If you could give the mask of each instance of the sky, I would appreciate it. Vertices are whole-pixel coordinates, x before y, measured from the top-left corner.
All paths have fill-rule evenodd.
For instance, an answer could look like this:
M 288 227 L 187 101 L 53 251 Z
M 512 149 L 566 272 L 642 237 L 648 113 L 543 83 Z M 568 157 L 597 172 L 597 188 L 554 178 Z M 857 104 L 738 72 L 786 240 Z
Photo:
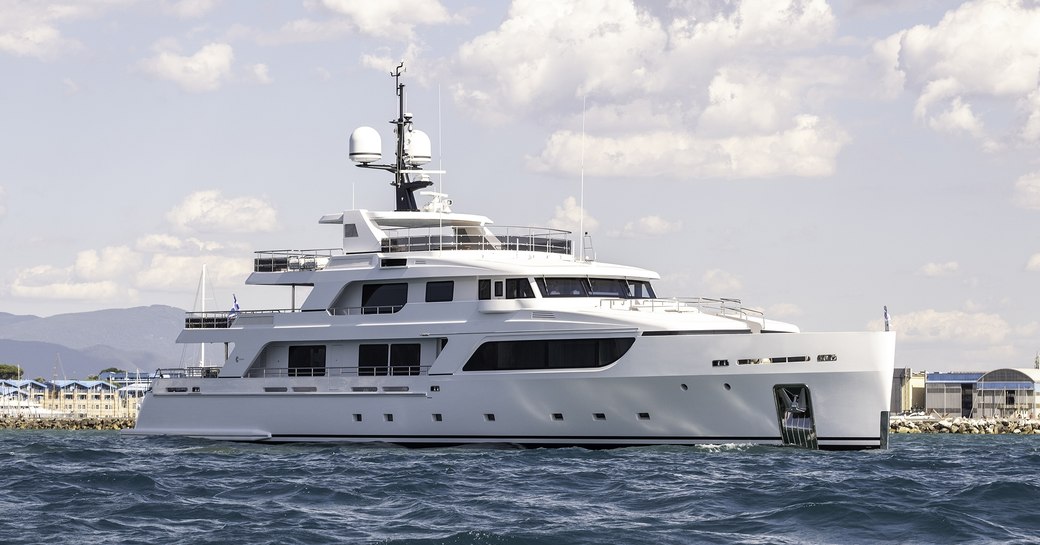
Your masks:
M 157 304 L 193 309 L 204 264 L 211 308 L 230 307 L 234 295 L 243 309 L 288 308 L 289 288 L 244 286 L 255 250 L 331 248 L 341 243 L 335 226 L 317 224 L 321 215 L 356 208 L 390 209 L 395 198 L 384 173 L 354 168 L 347 155 L 348 134 L 359 125 L 379 129 L 388 156 L 397 104 L 390 71 L 403 60 L 408 108 L 432 139 L 437 188 L 451 196 L 454 211 L 487 215 L 500 225 L 537 225 L 590 231 L 597 260 L 655 269 L 659 296 L 727 296 L 808 331 L 880 330 L 886 304 L 898 336 L 896 366 L 920 370 L 980 370 L 1033 366 L 1040 340 L 1040 3 L 1033 0 L 918 1 L 888 0 L 604 0 L 487 2 L 475 0 L 290 1 L 202 0 L 0 1 L 0 312 L 41 316 Z

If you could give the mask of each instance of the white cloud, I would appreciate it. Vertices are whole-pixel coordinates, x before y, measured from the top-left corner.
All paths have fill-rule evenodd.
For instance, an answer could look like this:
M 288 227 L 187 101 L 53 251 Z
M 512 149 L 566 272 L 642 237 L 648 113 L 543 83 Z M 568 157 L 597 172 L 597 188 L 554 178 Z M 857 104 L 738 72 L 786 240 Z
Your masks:
M 196 191 L 188 196 L 182 202 L 167 213 L 167 218 L 179 232 L 209 232 L 242 233 L 267 232 L 276 228 L 276 211 L 266 200 L 253 197 L 224 198 L 218 190 Z
M 720 269 L 712 269 L 705 272 L 702 276 L 701 281 L 703 286 L 714 296 L 732 296 L 741 290 L 742 286 L 740 280 L 731 274 Z
M 93 250 L 87 250 L 78 252 L 74 267 L 74 271 L 77 278 L 90 281 L 109 280 L 120 277 L 127 270 L 136 270 L 142 262 L 142 256 L 125 246 L 103 248 L 100 252 Z
M 730 178 L 787 176 L 826 176 L 834 173 L 836 156 L 849 138 L 846 132 L 831 122 L 807 115 L 796 117 L 785 131 L 744 137 L 706 138 L 693 133 L 661 131 L 617 137 L 584 136 L 585 173 L 600 177 L 625 176 L 649 177 L 679 173 L 692 178 L 715 177 Z M 582 156 L 582 135 L 568 131 L 556 131 L 549 138 L 540 156 L 527 158 L 529 167 L 537 171 L 556 171 L 568 174 L 578 174 L 582 165 L 574 158 Z
M 451 20 L 447 11 L 438 0 L 404 0 L 377 2 L 361 2 L 353 0 L 321 0 L 320 5 L 333 12 L 346 17 L 360 32 L 373 36 L 393 39 L 412 38 L 415 26 L 443 24 Z
M 930 277 L 935 277 L 946 276 L 955 273 L 959 270 L 959 264 L 954 261 L 949 261 L 951 262 L 939 263 L 930 262 L 926 264 L 919 269 L 919 274 Z
M 973 343 L 985 343 L 994 344 L 1003 342 L 1012 330 L 1008 322 L 996 314 L 977 312 L 949 311 L 938 311 L 929 309 L 903 314 L 893 315 L 891 321 L 892 329 L 897 331 L 903 340 L 910 341 Z M 879 329 L 884 326 L 880 319 L 870 323 L 870 329 Z
M 269 74 L 269 70 L 266 64 L 255 64 L 249 69 L 253 80 L 261 84 L 269 84 L 273 81 Z
M 75 278 L 73 268 L 58 268 L 47 265 L 43 265 L 21 270 L 10 286 L 11 296 L 35 299 L 66 300 L 90 300 L 99 301 L 125 298 L 134 299 L 136 292 L 122 288 L 115 282 L 110 280 L 94 281 L 85 281 Z
M 192 56 L 183 56 L 167 51 L 160 51 L 158 55 L 140 62 L 144 70 L 161 79 L 172 81 L 188 92 L 204 92 L 217 90 L 230 75 L 234 54 L 231 46 L 223 43 L 212 43 L 204 46 Z
M 199 18 L 207 14 L 217 6 L 219 0 L 184 0 L 170 1 L 166 0 L 163 5 L 163 10 L 168 13 L 177 17 L 186 19 Z
M 631 222 L 627 222 L 620 232 L 610 233 L 610 236 L 630 237 L 639 235 L 648 236 L 660 236 L 672 233 L 681 230 L 682 226 L 682 221 L 670 221 L 655 215 L 650 215 Z
M 896 34 L 900 43 L 900 67 L 909 84 L 920 89 L 914 115 L 934 129 L 942 131 L 964 131 L 980 139 L 987 149 L 996 148 L 995 140 L 985 134 L 983 123 L 971 106 L 971 101 L 981 98 L 1011 99 L 1018 102 L 1030 116 L 1037 111 L 1030 99 L 1036 93 L 1040 76 L 1037 66 L 1040 61 L 1040 9 L 1031 3 L 1008 0 L 978 0 L 966 2 L 946 13 L 940 22 L 933 26 L 919 25 Z M 1035 143 L 1040 136 L 1040 127 L 1034 125 L 1031 116 L 1018 133 L 1025 141 Z
M 562 206 L 555 207 L 555 216 L 548 221 L 548 226 L 555 229 L 560 229 L 578 233 L 579 228 L 583 228 L 586 232 L 594 231 L 598 228 L 599 222 L 585 211 L 584 214 L 575 197 L 571 196 L 566 198 Z
M 1040 272 L 1040 253 L 1031 256 L 1028 261 L 1026 267 L 1026 271 L 1036 272 Z
M 1036 210 L 1040 210 L 1040 171 L 1036 171 L 1022 176 L 1016 180 L 1015 187 L 1014 200 L 1015 204 L 1021 207 Z
M 134 275 L 133 282 L 136 287 L 143 290 L 155 290 L 187 293 L 197 287 L 203 266 L 206 265 L 207 285 L 218 287 L 239 286 L 252 270 L 252 262 L 247 258 L 231 258 L 213 255 L 178 255 L 154 254 L 148 265 Z
M 847 59 L 796 56 L 832 37 L 836 21 L 823 0 L 789 1 L 748 0 L 730 3 L 675 2 L 655 10 L 668 12 L 662 19 L 630 0 L 553 3 L 528 0 L 513 2 L 506 20 L 497 28 L 460 46 L 455 66 L 460 81 L 453 89 L 454 100 L 483 121 L 503 122 L 514 116 L 544 117 L 550 123 L 559 123 L 558 111 L 580 109 L 580 97 L 587 97 L 586 168 L 596 176 L 651 176 L 680 172 L 692 178 L 719 177 L 825 176 L 834 172 L 836 156 L 850 138 L 831 116 L 818 114 L 828 94 L 869 80 L 895 62 L 891 50 L 887 60 L 872 59 L 877 66 L 864 68 Z M 530 169 L 571 174 L 577 172 L 582 143 L 575 116 L 569 116 L 567 126 L 552 132 L 539 155 L 529 160 Z M 878 92 L 859 92 L 871 96 L 892 94 L 877 83 Z

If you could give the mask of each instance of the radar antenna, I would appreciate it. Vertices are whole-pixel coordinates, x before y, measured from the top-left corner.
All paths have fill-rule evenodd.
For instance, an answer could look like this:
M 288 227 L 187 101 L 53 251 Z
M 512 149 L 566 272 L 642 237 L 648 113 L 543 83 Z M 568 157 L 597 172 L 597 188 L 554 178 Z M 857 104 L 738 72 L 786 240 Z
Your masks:
M 430 161 L 431 155 L 429 137 L 421 131 L 414 129 L 412 125 L 412 114 L 405 111 L 405 86 L 401 81 L 401 77 L 405 70 L 402 61 L 390 75 L 394 78 L 399 107 L 398 118 L 389 122 L 395 126 L 396 152 L 395 164 L 371 164 L 381 158 L 378 133 L 368 127 L 360 127 L 352 133 L 350 141 L 350 153 L 352 160 L 358 162 L 357 167 L 385 170 L 394 173 L 394 180 L 392 184 L 396 190 L 396 211 L 419 211 L 414 195 L 415 191 L 432 186 L 428 174 L 435 171 L 423 171 L 420 166 Z

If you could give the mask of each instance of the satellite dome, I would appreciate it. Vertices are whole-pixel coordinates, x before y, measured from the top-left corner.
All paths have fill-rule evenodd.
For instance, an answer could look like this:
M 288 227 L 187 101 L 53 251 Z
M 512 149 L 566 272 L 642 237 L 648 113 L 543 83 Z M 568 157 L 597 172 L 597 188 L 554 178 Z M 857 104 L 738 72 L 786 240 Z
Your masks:
M 432 148 L 430 139 L 428 135 L 422 131 L 418 130 L 413 130 L 409 132 L 405 145 L 405 153 L 407 162 L 411 165 L 415 166 L 424 164 L 430 162 L 432 158 Z
M 351 134 L 349 140 L 349 156 L 352 161 L 360 163 L 369 163 L 377 161 L 381 158 L 381 139 L 378 133 L 374 128 L 365 126 L 355 129 Z

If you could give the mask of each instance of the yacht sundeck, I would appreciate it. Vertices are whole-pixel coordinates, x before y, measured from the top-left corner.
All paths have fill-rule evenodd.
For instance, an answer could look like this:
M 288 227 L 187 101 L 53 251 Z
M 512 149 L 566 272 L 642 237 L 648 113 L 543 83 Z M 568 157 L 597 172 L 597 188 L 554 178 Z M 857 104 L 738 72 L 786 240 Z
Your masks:
M 396 162 L 382 165 L 378 132 L 363 126 L 350 136 L 350 155 L 360 166 L 392 173 L 397 205 L 394 211 L 349 210 L 319 219 L 342 232 L 342 246 L 335 249 L 257 252 L 247 284 L 312 288 L 298 309 L 189 313 L 178 343 L 226 343 L 222 366 L 160 369 L 130 434 L 186 436 L 239 441 L 284 442 L 300 441 L 383 442 L 414 446 L 496 443 L 521 445 L 605 447 L 658 444 L 751 443 L 831 449 L 886 448 L 895 338 L 894 332 L 807 333 L 790 324 L 772 320 L 732 299 L 659 298 L 652 285 L 660 276 L 650 270 L 586 259 L 565 230 L 498 226 L 485 216 L 452 212 L 445 196 L 437 193 L 420 209 L 415 194 L 429 187 L 430 142 L 405 111 L 400 65 L 394 75 L 400 107 L 395 124 Z

